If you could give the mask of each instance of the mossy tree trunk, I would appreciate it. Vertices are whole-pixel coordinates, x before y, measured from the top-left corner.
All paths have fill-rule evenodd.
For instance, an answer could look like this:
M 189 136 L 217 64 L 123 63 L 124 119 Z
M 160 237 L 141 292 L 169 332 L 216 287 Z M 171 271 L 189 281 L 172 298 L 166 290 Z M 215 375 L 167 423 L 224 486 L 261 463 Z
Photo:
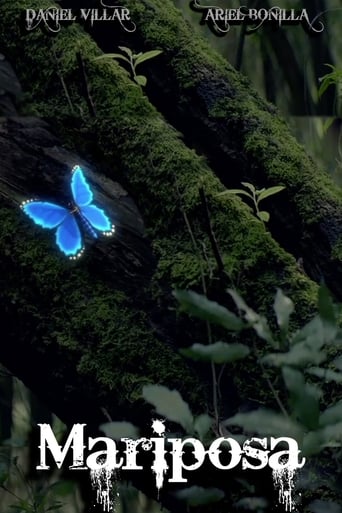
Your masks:
M 48 118 L 62 141 L 51 135 L 49 127 L 36 118 L 2 120 L 0 136 L 1 175 L 0 192 L 4 200 L 0 215 L 2 227 L 0 240 L 2 269 L 0 301 L 2 320 L 8 343 L 0 347 L 0 361 L 22 379 L 67 423 L 86 421 L 96 427 L 109 415 L 114 420 L 130 420 L 144 429 L 150 420 L 150 410 L 140 398 L 144 383 L 159 383 L 179 390 L 195 411 L 212 410 L 208 373 L 201 367 L 191 366 L 178 355 L 178 347 L 206 341 L 202 325 L 175 314 L 171 291 L 173 287 L 203 290 L 203 282 L 209 295 L 229 305 L 226 287 L 238 288 L 246 300 L 265 313 L 270 312 L 276 286 L 290 295 L 296 304 L 295 325 L 300 325 L 311 316 L 316 299 L 316 285 L 299 270 L 294 257 L 286 252 L 238 198 L 216 196 L 224 189 L 213 157 L 208 159 L 212 167 L 187 146 L 142 91 L 116 62 L 93 61 L 101 52 L 93 39 L 76 24 L 62 30 L 54 39 L 39 30 L 28 33 L 21 30 L 20 17 L 23 8 L 43 8 L 52 5 L 46 0 L 4 0 L 0 6 L 0 44 L 18 72 L 20 82 L 31 98 L 27 107 L 36 116 Z M 313 231 L 307 217 L 321 204 L 340 212 L 340 198 L 324 175 L 315 178 L 309 159 L 291 138 L 273 109 L 250 93 L 246 82 L 199 41 L 192 44 L 185 23 L 170 9 L 170 19 L 157 2 L 140 2 L 143 49 L 165 46 L 161 69 L 170 74 L 171 99 L 178 86 L 184 110 L 176 108 L 179 129 L 187 116 L 191 123 L 202 123 L 218 156 L 222 155 L 235 173 L 243 165 L 244 174 L 226 181 L 233 184 L 242 177 L 264 185 L 284 183 L 288 188 L 285 200 L 268 204 L 277 224 L 289 209 L 303 224 L 312 249 L 322 226 L 321 214 L 316 212 Z M 67 199 L 68 170 L 78 161 L 83 165 L 100 201 L 118 227 L 114 238 L 88 246 L 85 258 L 73 265 L 52 250 L 53 240 L 22 217 L 18 203 L 33 196 Z M 196 478 L 202 486 L 221 485 L 229 496 L 230 484 L 222 482 L 222 477 L 207 472 Z M 248 383 L 240 383 L 240 395 L 259 399 L 264 384 L 256 388 L 257 375 Z M 89 110 L 89 97 L 85 97 L 78 55 L 83 57 L 95 112 Z M 157 10 L 165 24 L 163 33 L 157 16 L 153 33 L 152 8 Z M 160 79 L 158 64 L 151 65 L 151 82 Z M 198 148 L 208 149 L 197 131 L 192 134 Z M 208 226 L 201 188 L 205 192 L 212 229 Z M 135 16 L 139 15 L 138 2 L 126 2 Z M 289 233 L 297 233 L 295 219 L 289 220 Z M 234 407 L 225 397 L 222 402 L 231 413 Z M 138 475 L 137 484 L 146 490 L 146 485 Z M 317 266 L 321 269 L 325 261 L 322 254 Z M 185 48 L 168 46 L 178 41 Z M 282 157 L 292 151 L 289 162 Z M 246 365 L 256 367 L 252 357 Z M 279 174 L 287 167 L 283 180 Z M 173 506 L 170 497 L 164 502 Z
M 274 107 L 258 96 L 244 77 L 239 74 L 194 33 L 170 0 L 124 0 L 122 4 L 129 8 L 133 19 L 137 26 L 137 32 L 129 34 L 118 27 L 114 32 L 109 24 L 98 24 L 88 28 L 92 36 L 106 53 L 116 51 L 119 44 L 133 48 L 136 52 L 154 49 L 164 50 L 162 56 L 145 64 L 145 72 L 149 77 L 147 91 L 150 99 L 172 124 L 183 133 L 187 143 L 206 156 L 211 168 L 226 186 L 232 188 L 239 187 L 242 181 L 248 181 L 261 188 L 281 184 L 286 186 L 286 192 L 267 201 L 267 208 L 273 212 L 269 227 L 273 236 L 285 249 L 303 261 L 306 273 L 316 281 L 324 280 L 338 298 L 342 298 L 342 266 L 341 245 L 342 197 L 340 191 L 333 187 L 329 179 L 297 143 Z M 272 35 L 277 41 L 271 41 L 274 47 L 284 49 L 280 32 Z M 64 6 L 75 7 L 79 4 L 74 0 L 61 0 Z M 87 0 L 81 4 L 94 7 L 97 1 Z

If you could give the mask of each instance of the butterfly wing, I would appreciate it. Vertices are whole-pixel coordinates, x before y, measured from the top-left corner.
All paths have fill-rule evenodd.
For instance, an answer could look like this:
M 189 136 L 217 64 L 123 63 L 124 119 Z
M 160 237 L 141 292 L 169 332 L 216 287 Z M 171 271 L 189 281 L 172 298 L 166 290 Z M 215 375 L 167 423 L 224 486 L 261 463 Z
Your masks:
M 77 258 L 83 251 L 81 234 L 76 220 L 73 214 L 69 210 L 54 203 L 37 201 L 28 201 L 21 205 L 22 210 L 38 225 L 44 228 L 52 229 L 57 227 L 56 234 L 56 243 L 60 250 L 67 256 Z
M 106 235 L 110 235 L 115 231 L 110 220 L 103 210 L 95 205 L 91 204 L 93 200 L 93 194 L 80 166 L 74 166 L 71 183 L 72 194 L 81 216 L 85 222 L 86 226 L 93 237 L 97 237 L 95 230 L 99 231 Z
M 108 217 L 103 210 L 96 206 L 92 204 L 93 205 L 88 205 L 81 208 L 80 211 L 81 214 L 91 226 L 93 228 L 102 232 L 103 234 L 108 235 L 114 233 L 114 227 Z
M 74 258 L 78 258 L 83 252 L 83 247 L 81 233 L 77 222 L 72 212 L 68 212 L 68 214 L 63 221 L 59 226 L 56 231 L 56 241 L 57 245 L 62 252 L 67 256 Z
M 48 202 L 34 201 L 24 202 L 21 206 L 22 210 L 38 225 L 49 229 L 54 228 L 61 224 L 66 217 L 69 213 L 68 209 L 65 208 L 53 203 Z
M 93 198 L 93 194 L 80 166 L 75 166 L 72 171 L 71 188 L 74 201 L 77 206 L 82 207 L 88 205 L 92 202 Z
M 57 228 L 56 233 L 56 243 L 60 250 L 67 256 L 74 259 L 83 254 L 83 246 L 81 232 L 73 211 L 50 202 L 32 201 L 28 201 L 21 205 L 22 210 L 37 224 L 45 228 Z M 93 236 L 97 236 L 95 230 L 99 230 L 105 235 L 111 235 L 114 231 L 114 227 L 103 210 L 92 204 L 93 194 L 80 166 L 74 166 L 71 182 L 71 190 L 76 209 L 82 217 Z

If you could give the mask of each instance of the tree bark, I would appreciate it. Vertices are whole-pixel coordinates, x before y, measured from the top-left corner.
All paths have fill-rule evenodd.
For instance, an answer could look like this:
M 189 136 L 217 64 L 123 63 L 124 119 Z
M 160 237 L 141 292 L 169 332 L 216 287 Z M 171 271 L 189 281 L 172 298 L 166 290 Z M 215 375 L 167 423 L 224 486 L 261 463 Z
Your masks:
M 147 92 L 151 101 L 173 126 L 183 133 L 186 142 L 206 157 L 212 169 L 228 189 L 238 187 L 242 181 L 248 181 L 261 188 L 280 184 L 286 186 L 286 192 L 267 201 L 267 209 L 273 211 L 269 227 L 274 238 L 288 251 L 304 262 L 305 272 L 316 282 L 324 280 L 338 298 L 342 299 L 342 256 L 341 251 L 342 201 L 340 191 L 333 186 L 330 179 L 312 160 L 296 142 L 273 106 L 261 99 L 245 79 L 198 37 L 168 0 L 124 0 L 122 4 L 130 9 L 132 18 L 137 26 L 137 31 L 131 34 L 98 24 L 87 29 L 105 52 L 117 51 L 117 45 L 127 45 L 137 52 L 153 49 L 163 49 L 163 55 L 143 65 L 148 79 Z M 75 0 L 63 0 L 62 5 L 76 8 L 81 3 Z M 81 4 L 94 7 L 96 2 L 89 0 Z
M 158 340 L 147 316 L 151 302 L 142 292 L 148 285 L 155 263 L 138 210 L 121 186 L 90 170 L 90 166 L 75 154 L 63 148 L 46 123 L 36 118 L 2 118 L 0 123 L 1 189 L 3 204 L 1 211 L 1 262 L 2 268 L 0 302 L 2 328 L 6 338 L 0 349 L 0 358 L 10 371 L 20 378 L 55 413 L 68 425 L 85 422 L 93 436 L 100 424 L 110 419 L 130 421 L 144 429 L 152 421 L 149 409 L 140 399 L 142 384 L 161 382 L 180 391 L 194 407 L 204 406 L 204 390 L 195 373 L 175 351 L 167 341 Z M 94 256 L 76 264 L 61 261 L 57 251 L 53 251 L 54 238 L 33 228 L 20 211 L 18 203 L 35 191 L 63 203 L 65 188 L 63 184 L 65 173 L 76 161 L 83 166 L 96 194 L 96 199 L 111 214 L 114 200 L 120 242 L 114 240 L 109 249 L 104 242 L 99 242 L 91 251 Z M 140 489 L 155 497 L 153 481 L 133 475 L 128 476 Z M 172 510 L 173 498 L 166 495 L 163 500 Z M 198 396 L 187 397 L 190 390 L 197 390 Z M 141 367 L 141 356 L 148 353 L 148 358 Z

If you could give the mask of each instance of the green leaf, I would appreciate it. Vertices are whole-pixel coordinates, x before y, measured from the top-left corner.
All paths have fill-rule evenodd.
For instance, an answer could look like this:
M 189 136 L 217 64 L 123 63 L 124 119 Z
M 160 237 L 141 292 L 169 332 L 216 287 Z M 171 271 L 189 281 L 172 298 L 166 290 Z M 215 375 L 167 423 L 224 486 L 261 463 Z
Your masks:
M 328 289 L 325 285 L 320 285 L 318 293 L 318 307 L 321 317 L 331 323 L 335 324 L 336 322 L 335 310 L 331 295 Z
M 334 424 L 325 426 L 321 431 L 320 429 L 321 438 L 323 442 L 323 447 L 342 447 L 342 421 L 341 421 Z
M 326 369 L 318 367 L 314 367 L 307 369 L 306 372 L 319 378 L 321 378 L 325 381 L 329 382 L 334 381 L 337 383 L 342 383 L 342 373 L 340 372 L 336 372 L 329 369 Z
M 15 436 L 17 437 L 12 437 L 9 439 L 4 440 L 3 443 L 4 446 L 10 446 L 13 448 L 21 448 L 26 447 L 28 443 L 26 438 L 21 437 L 19 436 Z M 16 461 L 13 460 L 13 463 L 16 464 Z
M 316 500 L 312 502 L 306 507 L 308 508 L 308 512 L 313 513 L 342 513 L 342 506 L 335 502 L 322 500 Z
M 337 85 L 342 79 L 342 70 L 339 69 L 334 66 L 329 64 L 324 64 L 331 69 L 333 71 L 319 78 L 319 81 L 321 84 L 318 91 L 318 95 L 319 99 L 320 99 L 330 85 Z
M 135 82 L 141 86 L 146 86 L 147 82 L 147 78 L 145 76 L 141 75 L 135 75 L 134 78 Z
M 305 434 L 302 443 L 301 447 L 302 451 L 305 456 L 311 456 L 320 452 L 323 448 L 323 446 L 321 432 L 317 430 L 318 431 L 309 431 L 311 432 Z
M 104 54 L 95 58 L 94 60 L 96 61 L 106 59 L 113 59 L 111 58 L 117 59 L 121 59 L 129 63 L 130 63 L 129 59 L 125 56 L 121 54 L 115 53 L 111 53 L 107 54 Z
M 281 289 L 278 288 L 276 294 L 274 302 L 274 309 L 276 316 L 277 322 L 280 329 L 287 331 L 289 319 L 294 310 L 294 305 L 291 299 L 284 295 Z
M 217 196 L 222 196 L 230 194 L 241 194 L 246 196 L 251 199 L 253 199 L 252 195 L 250 195 L 247 191 L 239 189 L 229 189 L 227 190 L 217 194 Z
M 305 383 L 304 375 L 298 370 L 288 367 L 283 367 L 282 372 L 286 387 L 290 393 L 289 403 L 295 416 L 303 425 L 309 429 L 316 429 L 319 424 L 319 414 L 320 416 L 319 400 L 321 396 L 321 391 L 316 386 Z
M 326 342 L 329 342 L 334 339 L 337 333 L 338 329 L 336 317 L 335 313 L 335 309 L 329 290 L 324 286 L 320 286 L 318 294 L 318 308 L 320 316 L 322 321 L 324 332 L 324 337 Z
M 278 367 L 284 366 L 284 365 L 302 368 L 306 367 L 308 365 L 318 365 L 325 361 L 327 357 L 325 353 L 314 350 L 308 346 L 306 342 L 302 342 L 292 347 L 289 352 L 283 353 L 274 353 L 268 354 L 261 360 L 265 363 Z
M 334 122 L 334 121 L 338 119 L 339 118 L 333 117 L 329 117 L 331 118 L 326 119 L 323 125 L 323 133 L 326 134 Z
M 163 52 L 160 50 L 153 50 L 144 53 L 136 58 L 135 62 L 135 66 L 136 66 L 147 60 L 151 59 L 161 54 Z
M 118 46 L 119 49 L 124 52 L 130 57 L 132 57 L 133 53 L 132 50 L 127 47 L 123 46 Z
M 321 98 L 331 84 L 332 86 L 335 82 L 333 78 L 326 75 L 323 79 L 320 86 L 318 90 L 318 98 L 321 99 Z
M 342 421 L 332 425 L 328 425 L 321 429 L 309 432 L 304 436 L 302 444 L 302 449 L 305 455 L 311 455 L 316 454 L 326 447 L 341 447 L 342 443 Z
M 329 341 L 330 343 L 330 345 L 336 346 L 340 348 L 341 348 L 342 344 L 342 330 L 340 329 L 338 329 L 334 339 Z
M 261 196 L 259 195 L 261 194 L 267 189 L 263 188 L 259 190 L 257 189 L 255 192 L 257 197 Z
M 205 488 L 197 486 L 194 486 L 175 492 L 175 496 L 179 499 L 186 501 L 188 505 L 194 507 L 208 504 L 222 500 L 225 495 L 223 491 L 216 488 Z
M 307 323 L 303 328 L 295 333 L 291 340 L 291 344 L 294 345 L 305 341 L 308 347 L 312 348 L 314 350 L 320 350 L 324 345 L 324 332 L 322 320 L 319 316 L 315 316 L 312 320 Z
M 241 509 L 244 511 L 255 511 L 258 513 L 260 513 L 266 509 L 268 505 L 268 501 L 265 498 L 261 497 L 244 497 L 234 504 L 236 509 Z
M 49 507 L 46 511 L 48 512 L 51 511 L 55 511 L 62 508 L 62 507 L 66 505 L 62 503 L 55 503 Z
M 283 186 L 275 186 L 264 190 L 263 193 L 262 191 L 258 197 L 258 202 L 265 199 L 266 198 L 276 194 L 280 192 L 286 188 Z
M 249 307 L 247 305 L 238 293 L 232 289 L 228 289 L 228 293 L 230 294 L 234 301 L 238 309 L 244 312 L 244 316 L 247 321 L 251 325 L 258 335 L 261 338 L 265 340 L 273 346 L 273 347 L 278 348 L 276 342 L 274 341 L 272 333 L 268 325 L 266 318 L 257 314 L 256 312 Z
M 210 361 L 218 364 L 229 363 L 245 358 L 250 352 L 249 348 L 245 345 L 237 343 L 230 344 L 219 341 L 213 344 L 205 345 L 196 343 L 188 348 L 179 350 L 182 354 L 195 360 L 201 360 Z
M 115 440 L 118 440 L 122 438 L 128 438 L 135 439 L 139 438 L 139 430 L 136 426 L 128 422 L 123 421 L 119 422 L 110 422 L 99 425 L 100 430 L 104 432 L 106 436 L 111 438 Z
M 324 67 L 325 66 L 333 70 L 336 70 L 337 69 L 333 64 L 329 63 L 324 63 Z M 320 77 L 319 80 L 321 81 L 323 78 L 324 77 Z
M 9 507 L 15 509 L 20 513 L 23 511 L 27 513 L 35 513 L 36 508 L 27 501 L 25 500 L 19 500 L 17 504 L 11 505 L 9 505 Z
M 171 421 L 178 423 L 184 428 L 186 432 L 193 432 L 193 416 L 187 403 L 182 398 L 178 391 L 168 389 L 167 387 L 160 385 L 145 385 L 142 394 L 145 400 L 154 406 L 157 412 Z
M 205 414 L 202 414 L 194 418 L 194 429 L 195 431 L 198 435 L 201 441 L 204 441 L 210 430 L 213 424 L 213 420 L 209 415 Z
M 338 369 L 341 371 L 342 371 L 342 356 L 337 357 L 333 362 L 333 365 Z
M 325 409 L 321 414 L 319 420 L 319 425 L 323 427 L 324 427 L 331 424 L 335 424 L 341 421 L 342 417 L 342 400 L 336 404 Z
M 270 214 L 266 211 L 258 211 L 257 213 L 257 217 L 264 222 L 268 222 L 270 218 Z
M 257 192 L 256 191 L 256 190 L 253 184 L 252 184 L 248 182 L 241 182 L 241 184 L 247 188 L 253 193 Z
M 235 425 L 240 426 L 246 431 L 252 433 L 257 433 L 262 435 L 279 436 L 287 436 L 295 438 L 296 440 L 300 440 L 303 434 L 301 426 L 291 419 L 280 413 L 277 413 L 266 409 L 260 408 L 256 410 L 244 413 L 239 413 L 223 422 L 224 426 Z
M 245 325 L 241 319 L 224 307 L 213 301 L 208 300 L 205 296 L 196 293 L 192 291 L 182 291 L 174 291 L 173 294 L 180 304 L 181 310 L 208 322 L 222 326 L 228 330 L 238 332 L 242 330 L 245 326 Z
M 69 495 L 75 491 L 75 485 L 76 484 L 71 481 L 64 480 L 53 483 L 49 488 L 49 491 L 53 492 L 56 496 L 63 497 L 65 497 Z

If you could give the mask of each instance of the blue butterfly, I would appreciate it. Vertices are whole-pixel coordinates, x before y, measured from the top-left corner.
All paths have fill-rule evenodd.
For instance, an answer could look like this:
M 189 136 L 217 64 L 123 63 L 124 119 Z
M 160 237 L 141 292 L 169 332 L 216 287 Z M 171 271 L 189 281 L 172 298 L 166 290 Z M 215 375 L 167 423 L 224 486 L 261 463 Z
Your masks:
M 76 165 L 72 170 L 71 188 L 73 203 L 70 209 L 51 202 L 29 200 L 22 203 L 21 206 L 22 210 L 38 225 L 48 229 L 56 228 L 56 244 L 63 253 L 71 259 L 75 259 L 81 256 L 84 250 L 81 232 L 77 218 L 82 221 L 85 227 L 92 237 L 97 238 L 99 232 L 108 237 L 114 233 L 115 229 L 110 220 L 103 210 L 92 203 L 93 199 L 93 194 L 80 166 Z

